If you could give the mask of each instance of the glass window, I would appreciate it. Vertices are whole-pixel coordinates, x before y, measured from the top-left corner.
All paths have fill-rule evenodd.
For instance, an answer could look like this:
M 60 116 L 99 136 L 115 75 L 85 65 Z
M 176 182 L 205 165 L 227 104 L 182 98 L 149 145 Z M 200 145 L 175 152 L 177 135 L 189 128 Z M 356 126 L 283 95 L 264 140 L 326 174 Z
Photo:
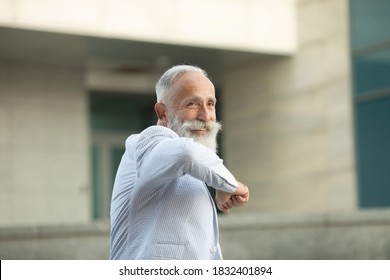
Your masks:
M 355 56 L 353 61 L 354 71 L 354 80 L 355 94 L 359 95 L 360 94 L 374 92 L 383 90 L 390 89 L 390 45 L 389 48 L 382 51 L 374 52 L 364 55 Z
M 360 183 L 360 195 L 359 199 L 361 207 L 382 206 L 390 206 L 390 97 L 357 104 L 357 117 L 356 119 L 358 135 L 357 144 L 358 142 L 359 166 L 359 171 L 358 176 Z
M 389 0 L 351 0 L 350 2 L 351 20 L 351 30 L 352 36 L 351 41 L 353 50 L 365 48 L 380 44 L 387 41 L 390 37 L 390 28 L 389 24 L 390 10 Z
M 131 134 L 140 132 L 145 128 L 156 123 L 156 119 L 154 111 L 155 95 L 135 95 L 94 92 L 90 96 L 90 115 L 91 143 L 92 209 L 92 215 L 94 219 L 108 219 L 109 215 L 112 189 L 117 169 L 124 151 L 124 146 L 126 138 Z
M 390 0 L 350 0 L 352 64 L 353 78 L 356 137 L 357 167 L 359 190 L 359 207 L 379 207 L 390 206 Z

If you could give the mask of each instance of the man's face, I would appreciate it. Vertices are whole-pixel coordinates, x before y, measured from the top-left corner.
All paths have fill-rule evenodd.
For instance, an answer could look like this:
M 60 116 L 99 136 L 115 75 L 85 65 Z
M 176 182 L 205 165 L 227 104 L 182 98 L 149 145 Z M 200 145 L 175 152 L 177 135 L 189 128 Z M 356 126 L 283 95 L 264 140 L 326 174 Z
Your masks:
M 215 151 L 217 150 L 216 138 L 217 134 L 221 127 L 219 123 L 216 122 L 216 117 L 215 108 L 216 102 L 214 86 L 209 79 L 197 73 L 187 73 L 178 78 L 175 82 L 173 89 L 174 95 L 171 103 L 171 107 L 168 111 L 168 127 L 175 131 L 180 137 L 190 137 Z
M 174 83 L 173 90 L 172 108 L 181 122 L 188 121 L 197 120 L 205 122 L 210 121 L 216 121 L 215 106 L 216 102 L 214 86 L 209 79 L 197 73 L 188 73 L 179 77 Z M 191 132 L 197 135 L 204 135 L 208 132 L 200 130 L 195 130 Z

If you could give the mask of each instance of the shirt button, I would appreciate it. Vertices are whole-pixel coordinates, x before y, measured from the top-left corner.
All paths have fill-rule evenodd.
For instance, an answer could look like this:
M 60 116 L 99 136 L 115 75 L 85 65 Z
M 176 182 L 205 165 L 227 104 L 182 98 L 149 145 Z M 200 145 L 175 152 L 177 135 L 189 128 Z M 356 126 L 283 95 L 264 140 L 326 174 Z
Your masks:
M 213 246 L 211 246 L 210 249 L 210 253 L 215 253 L 217 251 L 217 247 Z

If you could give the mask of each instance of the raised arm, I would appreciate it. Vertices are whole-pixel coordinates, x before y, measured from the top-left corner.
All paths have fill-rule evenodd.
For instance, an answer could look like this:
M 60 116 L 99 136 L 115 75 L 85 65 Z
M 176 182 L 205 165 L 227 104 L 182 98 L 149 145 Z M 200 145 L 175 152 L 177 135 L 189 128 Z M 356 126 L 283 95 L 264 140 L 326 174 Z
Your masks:
M 201 144 L 197 143 L 191 139 L 178 137 L 172 130 L 162 126 L 153 126 L 142 132 L 138 141 L 135 154 L 139 181 L 141 185 L 144 185 L 150 188 L 154 188 L 186 174 L 190 175 L 210 185 L 219 190 L 230 193 L 234 193 L 237 188 L 237 183 L 234 177 L 224 165 L 222 160 L 213 152 Z

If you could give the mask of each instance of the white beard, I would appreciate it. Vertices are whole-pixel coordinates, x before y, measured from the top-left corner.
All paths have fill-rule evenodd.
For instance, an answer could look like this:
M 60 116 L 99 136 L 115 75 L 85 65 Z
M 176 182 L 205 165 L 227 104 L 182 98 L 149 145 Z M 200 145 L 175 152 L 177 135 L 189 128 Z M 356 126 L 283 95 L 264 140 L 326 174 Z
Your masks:
M 204 122 L 199 120 L 185 121 L 182 124 L 175 115 L 174 117 L 169 119 L 168 127 L 177 133 L 181 137 L 193 138 L 191 139 L 202 144 L 216 153 L 218 149 L 217 138 L 217 134 L 222 128 L 221 123 L 213 121 Z M 198 130 L 201 129 L 207 129 L 207 135 L 198 135 L 191 132 L 191 130 Z

